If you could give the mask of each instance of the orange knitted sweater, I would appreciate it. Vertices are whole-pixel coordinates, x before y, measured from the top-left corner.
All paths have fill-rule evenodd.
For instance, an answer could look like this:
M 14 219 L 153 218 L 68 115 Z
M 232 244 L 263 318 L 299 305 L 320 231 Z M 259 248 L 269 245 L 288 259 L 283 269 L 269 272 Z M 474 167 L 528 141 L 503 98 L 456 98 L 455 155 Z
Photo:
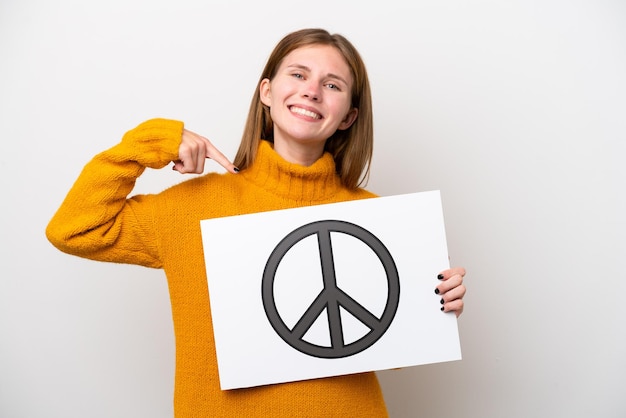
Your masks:
M 326 153 L 310 167 L 289 164 L 273 151 L 270 143 L 262 140 L 254 164 L 236 175 L 211 173 L 190 179 L 155 195 L 139 195 L 127 198 L 145 167 L 162 168 L 177 158 L 183 127 L 181 122 L 155 118 L 140 125 L 126 134 L 118 145 L 96 156 L 86 166 L 47 227 L 46 234 L 51 243 L 64 252 L 95 260 L 135 264 L 164 270 L 168 281 L 176 343 L 176 365 L 174 395 L 175 417 L 387 417 L 387 412 L 375 373 L 368 373 L 227 391 L 220 390 L 199 221 L 203 219 L 374 197 L 364 189 L 350 190 L 343 187 L 336 173 L 332 156 Z

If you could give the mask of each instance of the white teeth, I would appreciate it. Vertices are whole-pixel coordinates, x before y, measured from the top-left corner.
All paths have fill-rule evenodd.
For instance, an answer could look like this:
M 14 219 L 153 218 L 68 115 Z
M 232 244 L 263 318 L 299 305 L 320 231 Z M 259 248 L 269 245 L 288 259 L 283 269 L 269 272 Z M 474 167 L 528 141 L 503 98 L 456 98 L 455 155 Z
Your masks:
M 310 117 L 315 119 L 319 119 L 322 117 L 316 113 L 309 111 L 308 110 L 296 107 L 292 107 L 291 110 L 294 113 L 300 114 L 301 115 Z

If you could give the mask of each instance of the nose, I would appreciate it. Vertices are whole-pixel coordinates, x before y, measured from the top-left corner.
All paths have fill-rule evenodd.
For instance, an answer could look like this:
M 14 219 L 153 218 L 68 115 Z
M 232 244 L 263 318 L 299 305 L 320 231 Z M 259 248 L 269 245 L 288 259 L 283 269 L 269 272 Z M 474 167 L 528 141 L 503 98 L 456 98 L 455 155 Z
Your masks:
M 316 102 L 320 100 L 320 87 L 318 83 L 314 80 L 310 80 L 304 85 L 303 89 L 302 96 Z

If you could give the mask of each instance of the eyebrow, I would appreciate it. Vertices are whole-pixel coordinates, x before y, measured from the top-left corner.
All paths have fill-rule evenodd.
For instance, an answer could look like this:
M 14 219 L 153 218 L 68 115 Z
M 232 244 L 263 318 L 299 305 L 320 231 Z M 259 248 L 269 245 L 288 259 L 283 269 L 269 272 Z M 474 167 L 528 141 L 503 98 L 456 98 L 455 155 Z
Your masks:
M 336 74 L 332 73 L 330 73 L 326 74 L 326 78 L 327 77 L 336 79 L 342 82 L 347 86 L 349 86 L 349 83 L 342 77 Z M 287 66 L 287 68 L 295 68 L 304 70 L 310 72 L 311 70 L 310 68 L 304 65 L 300 64 L 292 64 Z

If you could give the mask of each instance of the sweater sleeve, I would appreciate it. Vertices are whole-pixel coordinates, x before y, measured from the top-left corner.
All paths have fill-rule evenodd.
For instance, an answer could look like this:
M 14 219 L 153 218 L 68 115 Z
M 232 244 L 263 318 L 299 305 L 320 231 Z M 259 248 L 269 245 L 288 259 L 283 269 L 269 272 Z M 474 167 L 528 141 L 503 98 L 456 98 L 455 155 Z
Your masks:
M 162 267 L 157 236 L 154 226 L 150 196 L 127 197 L 134 187 L 136 180 L 147 167 L 158 169 L 177 159 L 183 128 L 183 122 L 163 119 L 154 119 L 143 123 L 125 134 L 121 142 L 110 149 L 95 156 L 84 168 L 60 207 L 47 226 L 46 233 L 48 240 L 62 252 L 96 260 L 136 264 L 158 268 Z

